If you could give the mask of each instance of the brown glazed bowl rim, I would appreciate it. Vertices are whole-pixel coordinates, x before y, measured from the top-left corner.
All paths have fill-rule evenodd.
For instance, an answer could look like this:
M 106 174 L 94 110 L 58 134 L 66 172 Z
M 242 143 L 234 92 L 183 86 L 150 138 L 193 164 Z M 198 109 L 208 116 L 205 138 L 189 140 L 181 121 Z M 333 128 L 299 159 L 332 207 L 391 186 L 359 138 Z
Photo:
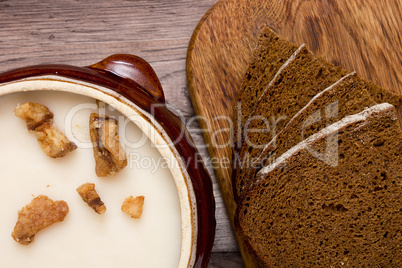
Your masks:
M 110 95 L 121 102 L 125 98 L 153 117 L 159 124 L 170 140 L 175 141 L 174 148 L 185 165 L 186 171 L 191 181 L 196 201 L 197 215 L 197 231 L 195 255 L 193 267 L 207 267 L 209 260 L 215 236 L 216 221 L 215 216 L 215 204 L 211 179 L 195 146 L 189 134 L 181 120 L 167 108 L 162 88 L 153 68 L 144 60 L 137 56 L 125 54 L 114 54 L 99 62 L 85 67 L 57 64 L 35 65 L 12 70 L 0 74 L 0 85 L 30 79 L 48 77 L 56 77 L 81 81 L 81 82 L 106 88 L 117 94 Z

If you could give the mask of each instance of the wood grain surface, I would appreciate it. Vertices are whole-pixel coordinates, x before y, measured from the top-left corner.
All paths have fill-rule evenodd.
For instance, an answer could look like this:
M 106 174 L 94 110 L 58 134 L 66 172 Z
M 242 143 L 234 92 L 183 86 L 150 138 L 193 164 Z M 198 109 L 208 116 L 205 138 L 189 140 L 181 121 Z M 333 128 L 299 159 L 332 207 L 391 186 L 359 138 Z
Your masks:
M 192 102 L 200 123 L 210 155 L 214 161 L 214 165 L 229 214 L 229 218 L 233 219 L 236 205 L 233 200 L 232 186 L 230 177 L 231 169 L 226 163 L 232 157 L 232 120 L 233 102 L 239 92 L 242 77 L 245 72 L 253 49 L 256 45 L 261 26 L 268 25 L 282 37 L 299 45 L 304 43 L 316 54 L 335 64 L 350 70 L 354 70 L 363 77 L 376 83 L 393 92 L 402 93 L 402 41 L 401 37 L 402 21 L 402 0 L 313 0 L 309 1 L 297 0 L 221 0 L 204 15 L 193 35 L 187 57 L 187 76 Z M 247 264 L 252 267 L 252 261 L 244 254 Z
M 202 131 L 197 122 L 189 97 L 186 80 L 185 64 L 188 45 L 192 34 L 198 22 L 216 0 L 117 0 L 113 1 L 99 0 L 45 0 L 41 1 L 27 0 L 0 0 L 0 72 L 29 65 L 47 63 L 59 63 L 83 66 L 95 63 L 112 54 L 119 53 L 135 54 L 147 60 L 155 70 L 161 82 L 168 105 L 180 116 L 187 126 L 213 178 L 216 206 L 217 230 L 210 267 L 243 267 L 240 255 L 228 218 L 221 194 L 214 175 L 214 171 L 203 140 Z

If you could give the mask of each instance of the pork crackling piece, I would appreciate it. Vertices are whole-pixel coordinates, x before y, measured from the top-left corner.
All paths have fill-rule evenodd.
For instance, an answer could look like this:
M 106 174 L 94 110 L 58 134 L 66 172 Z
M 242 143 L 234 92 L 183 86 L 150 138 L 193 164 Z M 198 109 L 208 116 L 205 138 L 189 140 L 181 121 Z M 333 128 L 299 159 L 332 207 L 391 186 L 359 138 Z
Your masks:
M 98 177 L 114 176 L 127 165 L 127 157 L 125 152 L 120 143 L 118 133 L 118 121 L 105 115 L 100 115 L 93 112 L 90 116 L 90 135 L 93 146 L 95 162 L 96 162 L 95 170 Z
M 86 202 L 96 213 L 100 214 L 104 214 L 106 210 L 106 207 L 98 194 L 95 189 L 95 184 L 91 183 L 85 183 L 76 189 L 79 194 L 85 203 Z
M 129 196 L 131 197 L 126 198 L 121 208 L 122 212 L 123 212 L 131 216 L 131 218 L 139 219 L 141 217 L 143 210 L 144 201 L 145 197 L 143 196 L 138 196 L 134 198 L 133 196 Z
M 23 104 L 16 108 L 14 112 L 16 116 L 24 120 L 26 123 L 28 130 L 35 131 L 36 136 L 42 150 L 49 156 L 53 158 L 58 158 L 63 157 L 69 153 L 69 152 L 74 151 L 77 147 L 73 142 L 69 141 L 67 137 L 56 127 L 53 121 L 53 113 L 45 106 L 41 104 L 28 102 Z
M 31 203 L 22 208 L 18 213 L 18 219 L 11 235 L 15 241 L 23 245 L 27 245 L 33 242 L 36 234 L 40 231 L 44 229 L 54 223 L 58 222 L 62 222 L 69 211 L 69 207 L 65 201 L 54 201 L 43 195 L 40 195 L 32 200 Z

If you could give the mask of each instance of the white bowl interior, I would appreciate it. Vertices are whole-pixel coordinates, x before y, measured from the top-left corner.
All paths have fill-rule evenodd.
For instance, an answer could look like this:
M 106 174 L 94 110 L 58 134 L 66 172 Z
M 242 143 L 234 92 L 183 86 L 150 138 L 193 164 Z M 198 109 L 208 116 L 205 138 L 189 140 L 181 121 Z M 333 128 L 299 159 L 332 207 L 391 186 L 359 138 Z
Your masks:
M 181 267 L 193 266 L 197 232 L 194 193 L 188 176 L 169 139 L 155 120 L 149 115 L 124 98 L 116 99 L 114 92 L 105 88 L 53 76 L 28 79 L 0 85 L 0 119 L 3 125 L 0 131 L 2 147 L 0 158 L 2 169 L 0 196 L 0 209 L 3 219 L 0 223 L 0 240 L 3 257 L 0 261 L 1 267 L 25 267 L 28 262 L 33 268 L 44 264 L 48 267 Z M 113 178 L 97 178 L 94 169 L 95 164 L 89 134 L 88 120 L 91 112 L 105 113 L 118 119 L 120 140 L 128 156 L 128 166 Z M 51 159 L 42 152 L 33 133 L 28 132 L 24 121 L 14 116 L 14 108 L 25 102 L 36 102 L 46 105 L 53 112 L 56 126 L 64 132 L 68 138 L 77 144 L 78 149 L 62 159 Z M 57 223 L 38 233 L 32 245 L 22 246 L 12 240 L 11 233 L 17 219 L 17 212 L 34 197 L 43 194 L 54 200 L 64 200 L 69 204 L 70 211 L 63 223 Z M 105 215 L 98 215 L 82 201 L 75 189 L 85 182 L 93 182 L 107 208 Z M 120 208 L 125 198 L 131 195 L 136 196 L 145 195 L 144 211 L 141 219 L 135 220 L 121 212 Z M 100 110 L 96 104 L 95 98 L 108 104 Z

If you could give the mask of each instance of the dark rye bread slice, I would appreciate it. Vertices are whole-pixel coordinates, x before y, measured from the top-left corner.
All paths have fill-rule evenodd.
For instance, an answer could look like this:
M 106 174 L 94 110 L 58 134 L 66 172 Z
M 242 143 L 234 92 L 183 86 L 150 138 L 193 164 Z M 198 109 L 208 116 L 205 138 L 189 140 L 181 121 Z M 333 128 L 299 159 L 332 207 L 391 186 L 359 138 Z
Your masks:
M 238 143 L 239 148 L 235 148 L 233 152 L 232 158 L 233 162 L 231 178 L 234 196 L 234 199 L 237 200 L 240 193 L 239 181 L 237 179 L 240 173 L 242 173 L 251 168 L 249 159 L 244 156 L 244 150 L 241 145 L 243 144 L 244 140 L 244 129 L 240 126 L 238 130 L 241 134 L 239 141 L 242 143 Z M 254 106 L 254 110 L 257 106 L 258 102 L 261 97 L 277 78 L 284 69 L 295 60 L 298 55 L 302 50 L 305 45 L 303 44 L 292 54 L 278 70 L 272 79 L 264 88 L 264 89 L 257 100 Z M 241 102 L 239 102 L 236 107 L 237 117 L 241 119 Z M 235 127 L 237 123 L 236 119 L 234 119 Z
M 354 114 L 362 111 L 366 108 L 377 104 L 372 98 L 370 94 L 367 92 L 365 83 L 353 72 L 343 77 L 336 82 L 320 92 L 309 101 L 306 106 L 299 110 L 282 130 L 276 135 L 272 139 L 263 149 L 253 147 L 249 147 L 248 155 L 253 155 L 251 167 L 239 169 L 236 180 L 242 184 L 240 193 L 247 192 L 256 174 L 263 165 L 272 162 L 293 146 L 324 128 L 348 115 Z
M 247 159 L 250 164 L 247 168 L 238 168 L 236 181 L 242 183 L 241 193 L 248 191 L 253 182 L 252 179 L 263 165 L 271 162 L 295 145 L 328 125 L 337 121 L 345 116 L 357 113 L 366 108 L 386 100 L 386 101 L 395 105 L 401 102 L 402 96 L 391 93 L 361 78 L 354 72 L 345 76 L 331 86 L 319 93 L 288 122 L 288 123 L 263 149 L 250 147 L 246 155 L 252 155 L 257 157 Z M 369 94 L 369 90 L 373 95 Z M 258 152 L 260 154 L 257 158 Z
M 318 93 L 347 72 L 339 67 L 336 67 L 320 58 L 317 58 L 306 48 L 301 47 L 291 57 L 279 70 L 270 83 L 270 84 L 260 96 L 260 100 L 256 105 L 255 112 L 246 124 L 246 130 L 257 130 L 257 132 L 252 132 L 247 136 L 245 141 L 240 149 L 236 151 L 233 157 L 234 161 L 234 170 L 232 174 L 232 183 L 236 201 L 245 187 L 249 186 L 244 182 L 254 175 L 246 175 L 255 172 L 255 168 L 261 164 L 261 158 L 266 159 L 268 155 L 268 161 L 281 155 L 281 152 L 271 157 L 270 152 L 263 154 L 263 152 L 273 137 L 287 125 L 295 112 L 304 104 L 309 101 L 312 94 Z M 387 102 L 395 106 L 399 106 L 402 102 L 402 96 L 390 92 L 368 81 L 360 79 L 356 76 L 357 80 L 364 84 L 365 88 L 377 103 Z M 310 74 L 315 75 L 317 81 L 312 81 L 307 72 L 300 76 L 294 77 L 294 70 L 300 62 L 305 64 L 309 70 Z M 285 118 L 282 118 L 272 112 L 279 108 L 278 112 L 282 110 Z M 314 69 L 321 65 L 323 66 L 316 75 L 314 73 Z M 289 99 L 285 96 L 288 92 L 290 87 L 290 93 L 293 99 Z M 274 128 L 273 123 L 275 117 L 280 119 Z M 306 86 L 302 84 L 303 80 L 312 82 Z M 310 96 L 306 98 L 307 94 L 311 94 Z M 279 102 L 275 106 L 275 101 Z M 332 122 L 337 121 L 333 118 Z
M 386 99 L 382 93 L 383 89 L 373 85 L 371 82 L 366 81 L 360 78 L 354 71 L 339 80 L 335 83 L 319 93 L 289 121 L 287 125 L 264 147 L 261 153 L 253 162 L 252 166 L 239 172 L 237 180 L 243 182 L 242 192 L 246 192 L 253 181 L 248 178 L 254 178 L 260 167 L 267 163 L 271 162 L 295 145 L 329 125 L 339 120 L 348 115 L 355 114 L 384 100 L 396 103 L 400 102 L 401 97 L 391 93 L 387 93 Z M 261 150 L 250 147 L 249 155 L 258 155 L 252 150 Z M 374 100 L 368 92 L 374 93 Z
M 254 187 L 244 194 L 238 205 L 235 217 L 235 227 L 250 252 L 262 267 L 402 267 L 402 156 L 402 134 L 396 116 L 396 111 L 392 105 L 384 103 L 369 108 L 358 114 L 348 116 L 315 134 L 289 150 L 273 163 L 260 171 Z M 316 158 L 318 153 L 331 156 L 324 158 L 325 162 Z
M 275 158 L 280 156 L 293 146 L 324 128 L 348 115 L 354 114 L 374 105 L 385 101 L 394 105 L 400 102 L 402 97 L 391 93 L 382 94 L 383 90 L 358 76 L 356 72 L 352 72 L 341 79 L 323 91 L 319 93 L 289 121 L 285 128 L 276 135 L 264 148 L 260 156 L 260 160 L 265 159 L 271 156 Z
M 242 82 L 240 94 L 239 98 L 234 106 L 234 121 L 233 125 L 234 148 L 240 148 L 241 142 L 241 135 L 244 121 L 253 113 L 255 102 L 257 101 L 267 85 L 273 78 L 277 72 L 286 61 L 299 47 L 281 38 L 268 27 L 263 27 L 261 30 L 257 46 L 254 51 Z
M 265 90 L 256 106 L 255 112 L 248 120 L 245 124 L 247 131 L 245 139 L 249 144 L 244 144 L 243 148 L 247 148 L 251 146 L 263 148 L 263 145 L 270 141 L 274 135 L 281 130 L 298 111 L 302 108 L 317 94 L 340 79 L 349 72 L 324 60 L 315 56 L 305 45 L 293 61 L 280 72 L 271 83 L 270 87 Z M 269 131 L 260 131 L 266 129 Z
M 253 161 L 258 158 L 266 144 L 283 128 L 290 119 L 318 93 L 337 81 L 348 73 L 347 71 L 339 67 L 333 65 L 317 57 L 308 50 L 306 46 L 302 45 L 294 55 L 294 58 L 287 62 L 284 67 L 280 69 L 261 95 L 255 109 L 253 116 L 249 117 L 245 123 L 244 130 L 244 141 L 239 151 L 236 151 L 233 157 L 234 161 L 234 167 L 232 175 L 232 182 L 235 200 L 240 197 L 244 184 L 244 180 L 239 178 L 239 175 L 250 169 Z M 252 149 L 254 154 L 247 154 Z
M 367 88 L 367 90 L 376 102 L 381 103 L 386 102 L 391 104 L 397 108 L 402 105 L 402 95 L 396 94 L 389 91 L 377 85 L 370 81 L 366 80 L 365 81 Z
M 244 122 L 255 111 L 255 104 L 272 79 L 283 66 L 294 54 L 298 50 L 298 46 L 287 41 L 281 38 L 273 31 L 268 27 L 262 27 L 257 45 L 254 51 L 242 82 L 240 95 L 234 106 L 233 117 L 233 144 L 232 167 L 232 181 L 234 178 L 236 169 L 239 164 L 237 156 L 243 140 L 243 130 Z

